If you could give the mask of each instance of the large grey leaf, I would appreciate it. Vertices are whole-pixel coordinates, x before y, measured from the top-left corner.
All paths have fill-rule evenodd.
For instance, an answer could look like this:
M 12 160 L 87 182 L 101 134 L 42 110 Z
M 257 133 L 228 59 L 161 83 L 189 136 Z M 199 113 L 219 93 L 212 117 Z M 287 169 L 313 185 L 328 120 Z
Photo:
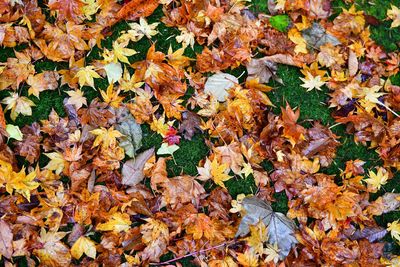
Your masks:
M 323 45 L 329 43 L 330 43 L 335 46 L 341 44 L 341 42 L 335 37 L 327 33 L 326 32 L 325 28 L 318 23 L 314 22 L 312 26 L 306 30 L 302 31 L 302 35 L 305 40 L 310 47 L 318 49 Z
M 143 180 L 144 176 L 143 169 L 144 171 L 144 166 L 147 161 L 154 153 L 154 147 L 152 148 L 147 150 L 141 153 L 134 159 L 129 160 L 125 162 L 122 168 L 122 184 L 125 185 L 134 186 L 138 184 Z
M 256 197 L 248 197 L 244 199 L 242 204 L 246 212 L 240 224 L 235 237 L 247 235 L 250 232 L 249 225 L 255 225 L 261 220 L 268 228 L 268 243 L 278 245 L 280 258 L 282 260 L 288 255 L 290 251 L 298 242 L 294 235 L 296 228 L 294 222 L 283 214 L 273 211 L 269 203 Z
M 124 148 L 126 154 L 130 157 L 134 157 L 136 151 L 140 148 L 141 144 L 142 136 L 142 131 L 140 125 L 136 123 L 134 117 L 132 116 L 127 108 L 123 107 L 116 110 L 117 118 L 117 122 L 116 129 L 124 135 L 123 137 L 119 138 L 119 143 L 122 148 Z

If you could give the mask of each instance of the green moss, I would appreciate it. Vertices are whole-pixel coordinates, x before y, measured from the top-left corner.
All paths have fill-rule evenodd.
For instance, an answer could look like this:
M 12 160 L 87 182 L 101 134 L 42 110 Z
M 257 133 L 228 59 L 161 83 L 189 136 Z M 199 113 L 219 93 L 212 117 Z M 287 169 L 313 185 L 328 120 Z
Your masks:
M 277 75 L 283 80 L 284 84 L 280 84 L 272 80 L 272 85 L 274 88 L 268 95 L 275 106 L 272 110 L 277 114 L 281 114 L 281 107 L 286 107 L 287 102 L 292 108 L 299 107 L 300 109 L 300 116 L 299 121 L 310 120 L 314 120 L 322 122 L 325 125 L 333 124 L 334 122 L 330 114 L 327 104 L 329 97 L 327 94 L 328 90 L 325 86 L 322 91 L 313 90 L 308 93 L 305 88 L 301 87 L 302 81 L 298 78 L 302 76 L 298 68 L 282 65 L 280 65 L 278 69 Z

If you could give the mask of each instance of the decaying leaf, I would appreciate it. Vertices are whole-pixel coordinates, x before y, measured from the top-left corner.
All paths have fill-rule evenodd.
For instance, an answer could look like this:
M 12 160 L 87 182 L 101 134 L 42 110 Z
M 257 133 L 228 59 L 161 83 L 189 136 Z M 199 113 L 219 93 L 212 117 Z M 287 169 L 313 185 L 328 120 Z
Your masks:
M 335 46 L 341 44 L 341 43 L 337 38 L 330 34 L 326 33 L 326 32 L 325 28 L 320 25 L 320 24 L 316 22 L 312 24 L 311 28 L 305 29 L 302 33 L 303 38 L 306 40 L 308 46 L 318 49 L 322 46 L 328 43 L 329 43 Z
M 123 167 L 122 168 L 122 184 L 130 186 L 134 186 L 141 182 L 142 181 L 144 177 L 144 173 L 143 173 L 145 165 L 145 164 L 149 158 L 153 155 L 154 155 L 154 148 L 151 148 L 139 154 L 133 159 L 131 159 L 124 163 Z
M 118 108 L 117 111 L 117 123 L 116 129 L 123 135 L 119 139 L 119 145 L 125 150 L 125 154 L 130 157 L 134 157 L 136 151 L 140 148 L 141 144 L 142 136 L 142 131 L 140 125 L 136 123 L 134 117 L 130 114 L 128 109 L 124 108 Z
M 256 197 L 248 197 L 243 199 L 242 203 L 244 211 L 244 215 L 235 236 L 246 236 L 250 231 L 250 226 L 255 225 L 261 220 L 268 228 L 268 243 L 278 246 L 280 259 L 284 259 L 298 242 L 294 235 L 296 228 L 296 226 L 293 221 L 281 213 L 274 212 L 269 203 Z

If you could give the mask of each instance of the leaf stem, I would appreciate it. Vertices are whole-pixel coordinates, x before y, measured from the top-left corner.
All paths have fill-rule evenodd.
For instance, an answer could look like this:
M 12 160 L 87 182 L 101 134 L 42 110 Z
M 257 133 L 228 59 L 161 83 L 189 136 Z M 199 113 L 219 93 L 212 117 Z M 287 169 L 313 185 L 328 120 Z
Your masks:
M 150 265 L 163 265 L 172 263 L 188 257 L 193 256 L 215 249 L 233 244 L 237 241 L 234 240 L 230 240 L 230 241 L 225 242 L 215 246 L 206 249 L 198 250 L 200 251 L 195 251 L 185 255 L 162 262 L 158 263 L 150 263 Z

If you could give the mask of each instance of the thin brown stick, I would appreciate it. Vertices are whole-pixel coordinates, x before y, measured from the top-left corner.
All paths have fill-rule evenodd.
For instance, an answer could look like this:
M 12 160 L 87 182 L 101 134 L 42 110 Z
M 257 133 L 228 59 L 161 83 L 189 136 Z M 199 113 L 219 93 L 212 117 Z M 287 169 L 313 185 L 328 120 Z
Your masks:
M 183 256 L 178 257 L 173 259 L 158 263 L 150 263 L 150 265 L 163 265 L 172 263 L 188 257 L 193 256 L 215 249 L 233 244 L 237 241 L 233 240 L 230 240 L 232 241 L 225 242 L 215 246 L 197 251 L 192 252 Z

